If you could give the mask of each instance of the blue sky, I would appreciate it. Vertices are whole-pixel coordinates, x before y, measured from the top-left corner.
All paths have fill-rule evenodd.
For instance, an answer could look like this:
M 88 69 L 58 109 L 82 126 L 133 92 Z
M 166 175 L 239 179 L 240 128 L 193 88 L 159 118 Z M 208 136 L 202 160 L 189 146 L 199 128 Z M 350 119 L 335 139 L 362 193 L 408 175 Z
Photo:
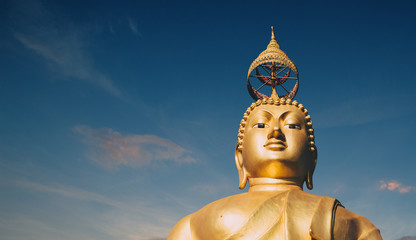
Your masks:
M 296 99 L 307 107 L 314 123 L 319 157 L 311 193 L 337 198 L 349 209 L 368 218 L 380 229 L 384 239 L 397 239 L 404 236 L 416 236 L 416 187 L 415 176 L 416 162 L 413 143 L 416 132 L 415 82 L 414 71 L 416 48 L 414 3 L 410 1 L 356 1 L 340 3 L 319 1 L 258 1 L 122 1 L 70 1 L 62 4 L 51 1 L 2 1 L 0 11 L 0 213 L 0 233 L 2 239 L 86 239 L 153 240 L 165 238 L 175 223 L 184 216 L 219 198 L 238 193 L 238 177 L 234 162 L 234 150 L 239 122 L 245 110 L 252 102 L 245 85 L 247 71 L 251 63 L 266 47 L 270 39 L 270 26 L 274 24 L 278 43 L 299 68 L 300 88 Z

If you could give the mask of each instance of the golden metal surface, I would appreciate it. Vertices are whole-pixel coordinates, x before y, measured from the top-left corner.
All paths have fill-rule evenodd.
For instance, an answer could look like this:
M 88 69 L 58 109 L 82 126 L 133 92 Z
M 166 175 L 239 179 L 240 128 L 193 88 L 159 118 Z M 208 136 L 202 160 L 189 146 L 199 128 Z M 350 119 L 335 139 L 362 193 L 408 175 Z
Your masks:
M 289 58 L 286 54 L 286 53 L 281 50 L 279 45 L 276 40 L 274 32 L 272 26 L 272 33 L 271 40 L 268 45 L 266 49 L 261 53 L 259 55 L 252 63 L 248 71 L 247 78 L 248 78 L 251 72 L 258 66 L 265 63 L 271 62 L 278 63 L 282 63 L 289 67 L 295 74 L 299 74 L 296 66 Z
M 266 49 L 254 60 L 249 68 L 247 76 L 247 86 L 249 93 L 254 100 L 263 99 L 268 97 L 268 95 L 258 91 L 265 85 L 269 85 L 272 86 L 272 95 L 279 97 L 276 91 L 276 86 L 281 86 L 286 92 L 281 97 L 288 99 L 293 99 L 298 91 L 299 85 L 299 74 L 296 66 L 282 50 L 276 40 L 274 31 L 272 25 L 271 30 L 271 39 Z M 295 79 L 296 83 L 290 91 L 282 85 L 289 79 Z M 256 89 L 253 86 L 250 81 L 250 77 L 254 77 L 261 81 L 263 84 Z M 261 74 L 259 69 L 266 71 L 266 75 Z M 284 76 L 277 76 L 283 72 Z M 291 76 L 291 72 L 296 76 Z M 284 72 L 286 68 L 290 69 Z
M 307 187 L 312 190 L 312 176 L 316 163 L 317 153 L 314 141 L 310 141 L 314 138 L 311 118 L 303 105 L 289 99 L 274 99 L 273 96 L 267 99 L 259 100 L 251 105 L 244 114 L 243 120 L 241 120 L 238 137 L 238 143 L 236 147 L 236 162 L 240 178 L 240 189 L 244 188 L 248 177 L 260 177 L 255 174 L 260 171 L 269 173 L 270 175 L 261 177 L 269 177 L 275 179 L 290 177 L 297 177 L 293 174 L 301 175 L 302 179 L 298 179 L 298 184 L 306 175 L 305 168 L 300 164 L 308 164 L 307 172 L 308 176 L 307 181 Z M 249 168 L 256 161 L 262 161 L 262 168 L 247 174 L 245 168 L 242 168 L 242 159 L 250 159 L 247 164 Z M 261 129 L 255 126 L 261 122 L 265 127 Z M 311 157 L 312 161 L 304 160 Z M 293 131 L 300 130 L 302 125 L 302 131 Z M 244 141 L 244 137 L 248 138 Z
M 253 103 L 245 112 L 241 121 L 235 151 L 235 161 L 239 176 L 239 186 L 242 190 L 249 181 L 249 188 L 248 192 L 230 196 L 209 204 L 198 211 L 185 217 L 179 221 L 168 236 L 168 240 L 266 240 L 270 239 L 287 240 L 327 240 L 362 239 L 377 240 L 382 239 L 378 229 L 367 219 L 345 209 L 336 199 L 314 195 L 303 191 L 303 185 L 305 181 L 308 188 L 312 189 L 312 178 L 317 161 L 317 151 L 311 117 L 303 105 L 285 98 L 278 98 L 277 93 L 271 96 Z M 271 43 L 268 48 L 278 49 L 279 45 L 275 41 Z

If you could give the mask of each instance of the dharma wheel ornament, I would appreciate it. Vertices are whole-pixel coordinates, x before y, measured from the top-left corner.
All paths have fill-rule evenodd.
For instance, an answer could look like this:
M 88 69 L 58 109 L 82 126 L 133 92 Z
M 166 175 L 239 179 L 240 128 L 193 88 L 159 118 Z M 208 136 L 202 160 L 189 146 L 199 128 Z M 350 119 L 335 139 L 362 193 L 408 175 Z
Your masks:
M 270 96 L 277 98 L 293 99 L 298 91 L 299 85 L 299 80 L 297 67 L 281 49 L 275 38 L 273 27 L 271 27 L 271 40 L 267 47 L 252 63 L 249 69 L 247 77 L 247 87 L 250 95 L 255 100 L 267 98 Z M 272 94 L 270 95 L 265 94 L 267 88 L 272 90 Z M 260 93 L 261 89 L 264 93 Z

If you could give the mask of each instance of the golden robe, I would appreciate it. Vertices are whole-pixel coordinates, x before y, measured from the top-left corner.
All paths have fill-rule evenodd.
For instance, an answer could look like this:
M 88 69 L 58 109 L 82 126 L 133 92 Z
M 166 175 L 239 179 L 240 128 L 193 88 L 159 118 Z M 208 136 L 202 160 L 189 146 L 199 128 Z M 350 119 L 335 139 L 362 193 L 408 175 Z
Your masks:
M 276 192 L 263 191 L 242 193 L 218 200 L 204 207 L 200 210 L 182 219 L 174 228 L 167 240 L 266 240 L 270 239 L 287 240 L 299 240 L 366 239 L 382 239 L 377 228 L 366 219 L 347 210 L 335 199 L 328 197 L 323 197 L 296 190 Z

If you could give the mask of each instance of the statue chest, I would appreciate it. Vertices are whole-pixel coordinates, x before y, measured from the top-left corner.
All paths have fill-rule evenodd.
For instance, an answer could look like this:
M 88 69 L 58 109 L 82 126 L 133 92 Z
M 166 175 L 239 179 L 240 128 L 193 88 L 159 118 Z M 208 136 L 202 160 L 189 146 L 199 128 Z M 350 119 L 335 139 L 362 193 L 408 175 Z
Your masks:
M 205 240 L 205 239 L 214 240 L 235 240 L 250 239 L 263 240 L 276 239 L 301 240 L 312 239 L 310 234 L 312 227 L 316 208 L 319 202 L 312 199 L 299 199 L 288 192 L 284 192 L 271 196 L 256 196 L 252 198 L 246 195 L 244 202 L 237 198 L 232 198 L 212 203 L 199 211 L 191 220 L 192 239 Z

